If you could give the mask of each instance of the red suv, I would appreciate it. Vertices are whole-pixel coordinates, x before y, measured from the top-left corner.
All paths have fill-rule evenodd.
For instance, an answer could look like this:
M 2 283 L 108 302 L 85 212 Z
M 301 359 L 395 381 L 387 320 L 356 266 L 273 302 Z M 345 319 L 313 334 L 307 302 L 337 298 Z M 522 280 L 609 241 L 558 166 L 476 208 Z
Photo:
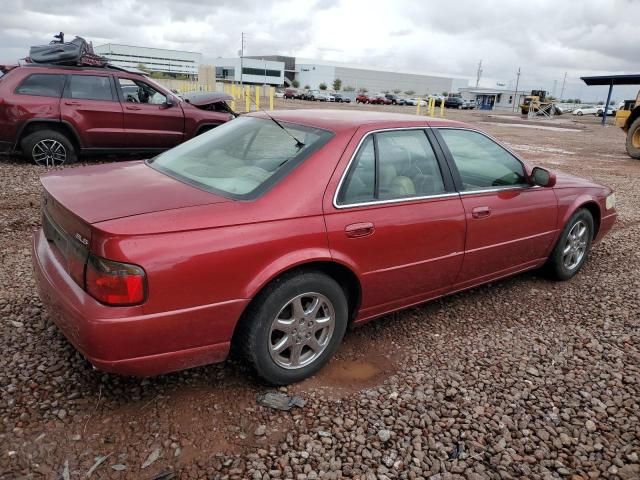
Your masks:
M 218 94 L 204 94 L 195 97 L 181 98 L 144 76 L 111 67 L 69 67 L 38 65 L 27 65 L 8 69 L 0 79 L 0 151 L 11 152 L 21 150 L 25 157 L 40 165 L 57 165 L 74 162 L 81 153 L 127 153 L 139 151 L 151 152 L 165 150 L 233 118 L 234 114 L 224 100 L 230 97 Z

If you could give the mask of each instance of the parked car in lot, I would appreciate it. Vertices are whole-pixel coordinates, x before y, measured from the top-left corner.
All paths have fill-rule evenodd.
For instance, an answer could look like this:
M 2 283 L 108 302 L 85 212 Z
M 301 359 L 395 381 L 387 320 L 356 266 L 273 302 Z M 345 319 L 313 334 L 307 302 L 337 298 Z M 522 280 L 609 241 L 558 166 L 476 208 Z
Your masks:
M 333 102 L 335 101 L 335 97 L 331 94 L 326 92 L 322 92 L 318 93 L 315 99 L 316 100 L 326 102 Z
M 595 115 L 599 110 L 603 110 L 603 106 L 584 105 L 574 109 L 572 112 L 573 115 L 581 116 L 584 115 Z
M 310 101 L 320 101 L 320 91 L 318 90 L 310 90 L 305 93 L 304 99 Z
M 113 68 L 29 65 L 12 68 L 0 81 L 0 150 L 21 151 L 24 157 L 40 165 L 59 165 L 76 161 L 79 155 L 91 153 L 121 153 L 138 151 L 160 152 L 235 118 L 227 103 L 232 98 L 224 94 L 211 94 L 193 95 L 183 98 L 169 91 L 145 76 Z
M 369 103 L 369 95 L 365 93 L 359 93 L 356 97 L 356 103 Z
M 293 99 L 298 98 L 301 96 L 301 92 L 298 91 L 298 89 L 292 88 L 288 88 L 284 90 L 283 98 L 288 99 Z
M 285 92 L 280 90 L 276 90 L 274 94 L 274 97 L 277 98 L 284 98 L 284 94 Z
M 417 97 L 413 97 L 405 100 L 405 104 L 408 105 L 417 106 L 418 104 L 422 107 L 427 105 L 426 101 L 422 99 Z
M 618 110 L 623 108 L 625 103 L 626 102 L 622 101 L 614 105 L 609 105 L 609 106 L 607 110 L 607 116 L 615 116 Z M 600 107 L 596 113 L 596 116 L 602 117 L 604 113 L 604 105 L 600 106 L 598 107 Z
M 391 105 L 392 101 L 383 94 L 375 94 L 369 97 L 369 103 L 374 104 Z
M 404 105 L 404 99 L 395 94 L 389 93 L 388 93 L 384 96 L 394 105 Z
M 244 115 L 150 160 L 97 165 L 53 171 L 43 177 L 43 223 L 33 236 L 33 263 L 40 296 L 54 322 L 84 357 L 98 369 L 122 374 L 153 375 L 224 360 L 232 346 L 243 355 L 261 378 L 274 385 L 300 381 L 318 371 L 336 351 L 349 324 L 360 324 L 390 312 L 541 266 L 557 279 L 570 279 L 583 267 L 592 245 L 608 232 L 616 219 L 615 198 L 610 188 L 527 164 L 499 142 L 466 123 L 373 111 L 285 110 L 272 113 L 278 124 L 261 111 Z
M 351 99 L 347 94 L 339 93 L 334 94 L 335 102 L 342 103 L 350 103 L 351 101 Z
M 464 102 L 462 98 L 463 97 L 455 96 L 450 96 L 452 97 L 447 97 L 445 100 L 445 108 L 449 108 L 462 109 L 464 108 Z

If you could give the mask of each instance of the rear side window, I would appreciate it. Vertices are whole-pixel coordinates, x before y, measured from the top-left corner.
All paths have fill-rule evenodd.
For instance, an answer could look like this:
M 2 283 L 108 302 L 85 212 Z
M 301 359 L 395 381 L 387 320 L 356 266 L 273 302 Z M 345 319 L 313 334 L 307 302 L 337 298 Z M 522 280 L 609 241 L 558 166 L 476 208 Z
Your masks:
M 110 78 L 107 76 L 81 75 L 72 75 L 65 96 L 69 98 L 109 101 L 113 101 L 113 95 L 110 82 Z
M 17 87 L 16 92 L 17 94 L 52 97 L 61 97 L 65 81 L 65 76 L 58 74 L 31 74 Z

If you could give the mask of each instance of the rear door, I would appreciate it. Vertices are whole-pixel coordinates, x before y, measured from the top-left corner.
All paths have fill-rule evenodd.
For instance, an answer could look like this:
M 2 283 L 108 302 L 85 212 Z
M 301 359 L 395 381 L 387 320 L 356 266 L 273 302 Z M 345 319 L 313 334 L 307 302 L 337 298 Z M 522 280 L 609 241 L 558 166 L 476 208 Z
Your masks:
M 84 148 L 122 148 L 126 146 L 123 142 L 123 114 L 122 107 L 117 98 L 112 78 L 109 74 L 101 74 L 92 72 L 92 74 L 73 74 L 68 76 L 61 104 L 61 113 L 62 119 L 72 124 L 81 137 Z
M 329 245 L 333 257 L 357 270 L 362 282 L 363 295 L 359 319 L 367 318 L 441 294 L 451 286 L 462 264 L 465 232 L 465 215 L 460 196 L 455 191 L 448 170 L 438 157 L 426 131 L 420 128 L 381 131 L 356 134 L 344 156 L 325 195 L 324 206 Z
M 115 77 L 119 97 L 123 107 L 124 119 L 124 130 L 127 145 L 132 148 L 150 149 L 161 148 L 170 148 L 182 142 L 184 138 L 184 115 L 181 107 L 178 102 L 172 99 L 171 106 L 167 102 L 167 95 L 148 83 L 138 79 L 132 79 L 121 77 Z
M 522 162 L 492 139 L 480 132 L 465 129 L 441 128 L 435 130 L 449 159 L 463 203 L 467 222 L 467 233 L 463 266 L 456 283 L 460 288 L 530 267 L 543 261 L 556 232 L 557 202 L 553 189 L 528 185 L 526 171 Z

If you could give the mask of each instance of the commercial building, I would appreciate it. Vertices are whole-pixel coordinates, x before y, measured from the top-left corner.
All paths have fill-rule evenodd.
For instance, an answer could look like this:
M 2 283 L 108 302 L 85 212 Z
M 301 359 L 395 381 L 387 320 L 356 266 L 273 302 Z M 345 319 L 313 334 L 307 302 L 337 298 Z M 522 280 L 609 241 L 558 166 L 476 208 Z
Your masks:
M 217 81 L 230 82 L 251 84 L 270 85 L 279 86 L 284 84 L 285 63 L 281 61 L 277 61 L 245 57 L 243 58 L 217 58 L 213 61 L 215 69 L 215 76 Z
M 314 60 L 300 59 L 295 62 L 296 77 L 302 87 L 307 85 L 314 90 L 322 83 L 326 84 L 330 89 L 335 79 L 340 79 L 343 89 L 349 87 L 358 90 L 365 88 L 370 92 L 392 91 L 397 90 L 402 92 L 413 91 L 416 95 L 439 94 L 446 92 L 456 92 L 459 88 L 468 87 L 468 79 L 443 75 L 424 74 L 418 73 L 400 72 L 389 69 L 346 64 L 337 62 L 319 62 Z
M 95 53 L 107 58 L 114 65 L 126 68 L 137 68 L 142 65 L 147 70 L 151 72 L 159 72 L 172 75 L 182 75 L 197 76 L 198 72 L 198 68 L 202 60 L 202 53 L 192 52 L 125 45 L 111 43 L 94 47 Z
M 463 99 L 472 101 L 476 103 L 478 109 L 490 110 L 495 109 L 504 109 L 517 110 L 518 105 L 522 103 L 524 97 L 530 93 L 520 90 L 517 91 L 505 89 L 497 89 L 477 87 L 469 87 L 467 88 L 461 88 L 459 91 Z

